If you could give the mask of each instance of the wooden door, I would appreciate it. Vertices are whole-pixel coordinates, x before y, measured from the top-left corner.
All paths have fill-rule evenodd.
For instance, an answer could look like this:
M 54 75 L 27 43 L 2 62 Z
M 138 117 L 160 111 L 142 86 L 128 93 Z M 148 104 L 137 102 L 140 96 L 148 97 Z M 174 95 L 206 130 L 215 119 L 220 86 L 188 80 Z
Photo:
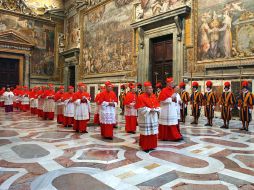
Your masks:
M 0 87 L 4 87 L 8 85 L 14 87 L 17 85 L 19 85 L 19 61 L 18 59 L 0 58 Z
M 75 89 L 75 66 L 70 66 L 69 69 L 69 85 L 73 86 Z
M 152 40 L 152 82 L 155 87 L 156 82 L 160 82 L 163 84 L 165 84 L 165 79 L 168 77 L 172 77 L 173 75 L 173 49 L 173 44 L 172 37 L 170 36 L 164 36 L 166 37 L 162 37 L 155 39 Z
M 90 90 L 91 102 L 94 102 L 95 96 L 95 88 L 96 87 L 92 86 L 91 85 Z

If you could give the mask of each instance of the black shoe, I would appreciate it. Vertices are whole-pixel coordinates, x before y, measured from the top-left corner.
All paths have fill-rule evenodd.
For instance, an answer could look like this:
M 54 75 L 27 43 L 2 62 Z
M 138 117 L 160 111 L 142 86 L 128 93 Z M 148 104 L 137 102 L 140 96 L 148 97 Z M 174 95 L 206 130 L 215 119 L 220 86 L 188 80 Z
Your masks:
M 226 128 L 226 126 L 224 125 L 219 128 Z
M 248 131 L 249 131 L 247 127 L 245 130 Z
M 240 130 L 245 130 L 245 128 L 240 128 Z
M 149 150 L 144 150 L 144 152 L 149 153 L 151 151 Z
M 207 123 L 203 126 L 211 126 L 209 125 L 211 124 Z

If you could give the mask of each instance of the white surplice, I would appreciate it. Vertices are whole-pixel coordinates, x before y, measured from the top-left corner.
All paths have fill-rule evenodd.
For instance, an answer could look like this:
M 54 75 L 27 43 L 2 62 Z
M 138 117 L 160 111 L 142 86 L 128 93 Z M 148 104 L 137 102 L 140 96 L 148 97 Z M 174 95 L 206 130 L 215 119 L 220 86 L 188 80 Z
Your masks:
M 100 122 L 103 124 L 116 124 L 116 109 L 117 103 L 114 102 L 115 106 L 116 107 L 112 106 L 109 106 L 109 102 L 103 101 L 100 108 L 100 115 L 99 113 Z
M 158 134 L 158 113 L 160 113 L 160 108 L 156 108 L 154 112 L 150 110 L 152 109 L 148 107 L 143 107 L 138 109 L 138 120 L 139 130 L 141 135 L 153 135 Z
M 74 102 L 75 106 L 75 110 L 74 119 L 77 120 L 88 120 L 89 118 L 89 112 L 90 108 L 89 107 L 90 102 L 87 98 L 87 103 L 83 103 L 82 104 L 81 99 L 78 99 Z
M 74 117 L 75 113 L 75 107 L 74 103 L 69 100 L 71 99 L 68 99 L 63 102 L 64 104 L 64 116 L 67 117 Z
M 7 91 L 3 93 L 4 105 L 13 105 L 13 99 L 14 95 L 13 92 L 9 91 L 11 92 L 7 92 Z
M 172 98 L 170 97 L 165 100 L 160 102 L 161 111 L 159 119 L 159 124 L 168 126 L 173 125 L 177 125 L 178 123 L 178 116 L 177 112 L 176 103 L 174 102 L 172 102 Z M 176 94 L 175 95 L 176 97 Z

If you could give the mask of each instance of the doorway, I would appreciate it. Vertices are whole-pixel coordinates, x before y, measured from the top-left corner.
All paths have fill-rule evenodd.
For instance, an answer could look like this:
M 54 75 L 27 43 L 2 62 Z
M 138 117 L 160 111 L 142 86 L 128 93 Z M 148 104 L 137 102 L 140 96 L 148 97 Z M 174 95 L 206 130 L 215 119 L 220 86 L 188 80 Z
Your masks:
M 167 77 L 172 77 L 173 75 L 173 35 L 167 35 L 155 38 L 151 39 L 152 44 L 151 48 L 151 52 L 152 76 L 152 82 L 153 86 L 155 86 L 157 82 L 161 82 L 165 87 L 165 81 Z
M 19 59 L 1 58 L 0 59 L 0 87 L 5 87 L 8 85 L 12 87 L 14 87 L 17 85 L 19 85 Z
M 75 82 L 76 84 L 75 79 L 75 66 L 70 66 L 69 69 L 69 85 L 74 87 L 75 90 Z

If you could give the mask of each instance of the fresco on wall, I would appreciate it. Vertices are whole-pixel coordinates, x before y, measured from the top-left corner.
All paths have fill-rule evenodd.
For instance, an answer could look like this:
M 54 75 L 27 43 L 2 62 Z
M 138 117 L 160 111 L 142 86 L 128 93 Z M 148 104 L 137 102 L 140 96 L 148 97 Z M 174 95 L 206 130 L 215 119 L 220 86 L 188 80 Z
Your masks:
M 57 9 L 62 9 L 64 8 L 62 0 L 0 0 L 0 8 L 3 9 L 15 12 L 17 12 L 28 15 L 36 16 L 40 16 L 44 15 L 47 11 Z
M 206 60 L 223 59 L 238 58 L 254 56 L 254 0 L 243 0 L 239 1 L 231 0 L 215 0 L 211 1 L 203 0 L 198 1 L 199 6 L 198 27 L 198 60 Z
M 191 6 L 191 0 L 140 0 L 140 3 L 138 3 L 134 5 L 135 11 L 135 20 L 145 19 L 159 14 L 164 13 L 168 11 L 173 10 L 182 6 L 189 5 L 187 6 Z
M 33 20 L 23 19 L 17 16 L 4 14 L 0 14 L 0 32 L 8 30 L 14 30 L 25 38 L 32 43 L 36 45 L 35 46 L 32 51 L 31 60 L 31 75 L 42 76 L 51 76 L 54 72 L 54 51 L 55 27 L 48 24 Z
M 67 32 L 66 31 L 67 46 L 66 44 L 67 49 L 69 49 L 79 47 L 80 39 L 80 35 L 79 22 L 78 15 L 75 15 L 73 16 L 68 19 L 67 20 L 67 24 L 66 28 Z
M 131 4 L 117 8 L 114 1 L 100 7 L 87 15 L 84 15 L 84 36 L 83 47 L 82 64 L 84 65 L 82 73 L 86 74 L 109 73 L 120 71 L 132 70 L 132 29 L 130 25 L 131 21 L 132 6 Z

